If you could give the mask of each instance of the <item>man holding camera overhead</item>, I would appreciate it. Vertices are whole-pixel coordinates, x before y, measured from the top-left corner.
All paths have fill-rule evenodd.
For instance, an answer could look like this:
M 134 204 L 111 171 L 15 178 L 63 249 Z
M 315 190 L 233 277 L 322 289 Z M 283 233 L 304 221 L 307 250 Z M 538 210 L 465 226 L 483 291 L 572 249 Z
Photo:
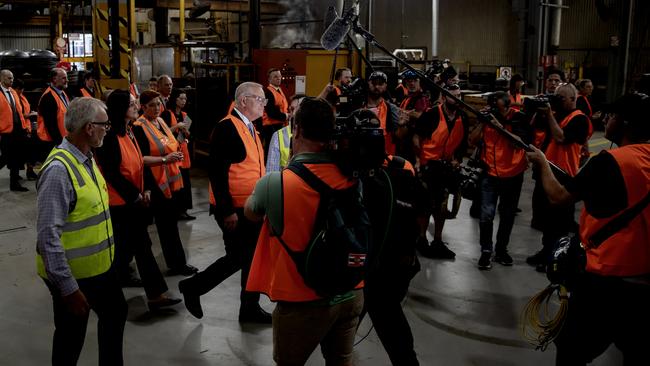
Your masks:
M 577 90 L 572 84 L 559 84 L 552 95 L 550 102 L 537 108 L 536 115 L 533 120 L 535 130 L 534 145 L 545 153 L 549 161 L 555 164 L 566 172 L 569 177 L 575 176 L 579 169 L 581 148 L 593 132 L 591 123 L 587 116 L 576 108 Z M 542 240 L 543 249 L 526 259 L 527 263 L 536 266 L 537 271 L 544 272 L 554 243 L 571 230 L 574 223 L 574 205 L 570 204 L 562 205 L 551 205 L 545 194 L 536 170 L 534 176 L 536 183 L 533 195 L 533 202 L 535 219 L 543 233 Z

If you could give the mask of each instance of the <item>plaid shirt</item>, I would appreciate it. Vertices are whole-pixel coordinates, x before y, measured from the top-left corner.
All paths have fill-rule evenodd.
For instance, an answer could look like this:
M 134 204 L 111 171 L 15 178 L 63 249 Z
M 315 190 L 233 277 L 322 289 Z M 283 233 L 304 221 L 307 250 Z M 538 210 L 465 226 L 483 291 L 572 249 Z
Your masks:
M 60 291 L 61 296 L 67 296 L 78 290 L 78 285 L 70 270 L 60 238 L 68 214 L 73 211 L 76 203 L 76 194 L 66 167 L 59 160 L 53 160 L 40 174 L 37 186 L 37 252 L 42 256 L 48 280 Z M 90 175 L 94 177 L 92 168 L 93 162 L 91 153 L 85 155 L 65 137 L 58 148 L 68 151 L 85 166 Z

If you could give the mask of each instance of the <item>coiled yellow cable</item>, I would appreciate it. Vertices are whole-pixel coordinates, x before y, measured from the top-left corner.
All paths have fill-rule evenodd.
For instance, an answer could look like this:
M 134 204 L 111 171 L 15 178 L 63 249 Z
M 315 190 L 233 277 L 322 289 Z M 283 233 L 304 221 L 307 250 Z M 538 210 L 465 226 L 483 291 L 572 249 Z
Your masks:
M 558 336 L 566 318 L 568 311 L 568 300 L 569 294 L 564 286 L 552 284 L 532 297 L 522 310 L 520 321 L 520 331 L 523 338 L 529 343 L 544 351 L 551 342 Z M 551 304 L 556 305 L 550 300 L 554 299 L 554 294 L 557 294 L 559 302 L 559 308 L 555 314 L 551 314 Z

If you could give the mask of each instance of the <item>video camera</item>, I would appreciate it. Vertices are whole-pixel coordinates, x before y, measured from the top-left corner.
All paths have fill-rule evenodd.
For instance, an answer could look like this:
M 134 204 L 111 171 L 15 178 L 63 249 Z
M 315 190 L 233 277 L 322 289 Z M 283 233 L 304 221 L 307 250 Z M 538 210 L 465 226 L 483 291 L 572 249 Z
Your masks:
M 375 170 L 381 167 L 386 156 L 385 150 L 383 129 L 380 126 L 378 118 L 372 111 L 364 109 L 358 109 L 345 116 L 336 118 L 333 140 L 334 150 L 337 157 L 337 163 L 345 175 L 357 177 L 364 174 L 373 175 Z
M 527 114 L 533 114 L 541 108 L 547 107 L 547 104 L 550 104 L 552 109 L 557 109 L 561 100 L 561 98 L 554 94 L 545 94 L 530 98 L 525 98 L 523 101 L 523 112 Z
M 336 104 L 336 109 L 339 116 L 346 117 L 350 116 L 355 111 L 361 108 L 366 104 L 368 92 L 367 91 L 367 85 L 362 78 L 357 78 L 347 86 L 341 86 L 341 93 L 338 97 L 338 100 Z

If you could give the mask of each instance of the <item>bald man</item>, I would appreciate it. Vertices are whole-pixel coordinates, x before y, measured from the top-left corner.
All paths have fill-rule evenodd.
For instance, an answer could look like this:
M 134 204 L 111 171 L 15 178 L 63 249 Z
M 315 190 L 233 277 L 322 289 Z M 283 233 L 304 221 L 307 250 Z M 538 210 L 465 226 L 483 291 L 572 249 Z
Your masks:
M 2 70 L 0 73 L 0 82 L 3 96 L 0 99 L 0 151 L 2 154 L 0 157 L 0 169 L 6 165 L 10 171 L 10 191 L 24 192 L 29 190 L 19 184 L 19 170 L 24 169 L 25 159 L 25 153 L 22 148 L 25 145 L 27 134 L 31 129 L 29 123 L 25 120 L 23 111 L 18 94 L 12 88 L 14 78 L 12 72 L 8 70 Z

